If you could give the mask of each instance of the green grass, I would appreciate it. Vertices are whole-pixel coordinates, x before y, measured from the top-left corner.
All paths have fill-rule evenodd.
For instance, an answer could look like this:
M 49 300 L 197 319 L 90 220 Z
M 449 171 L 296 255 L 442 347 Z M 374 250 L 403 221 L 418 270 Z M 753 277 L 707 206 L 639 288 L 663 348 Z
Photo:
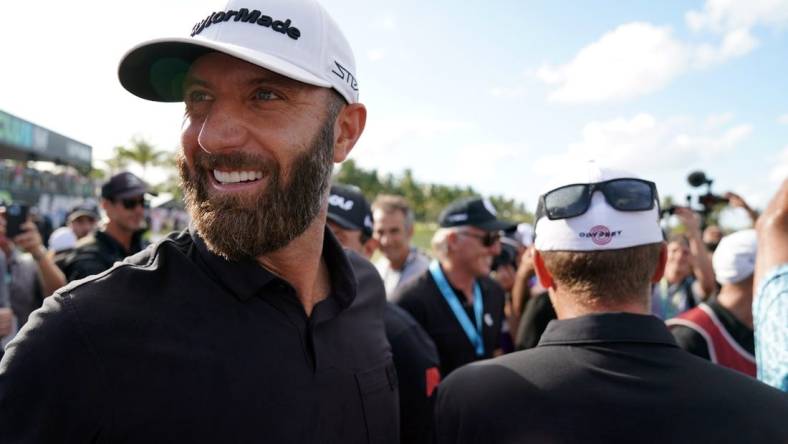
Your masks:
M 414 235 L 412 239 L 412 244 L 416 246 L 423 251 L 429 254 L 432 250 L 430 245 L 432 237 L 437 228 L 437 224 L 431 223 L 415 222 Z

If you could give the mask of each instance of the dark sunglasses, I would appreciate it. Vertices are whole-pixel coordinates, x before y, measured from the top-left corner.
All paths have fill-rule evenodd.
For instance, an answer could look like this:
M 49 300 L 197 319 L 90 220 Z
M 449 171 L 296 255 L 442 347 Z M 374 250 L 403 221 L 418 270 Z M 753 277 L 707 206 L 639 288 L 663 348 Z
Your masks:
M 125 209 L 130 210 L 134 209 L 138 206 L 146 207 L 146 202 L 143 196 L 140 198 L 135 198 L 121 199 L 120 201 Z
M 561 187 L 548 192 L 540 196 L 535 217 L 536 221 L 545 215 L 551 220 L 556 220 L 577 217 L 588 211 L 594 192 L 601 191 L 609 205 L 617 210 L 627 212 L 652 210 L 658 199 L 656 185 L 652 182 L 640 179 L 630 178 L 620 178 L 589 184 L 574 184 Z
M 480 240 L 483 246 L 490 247 L 499 242 L 501 237 L 500 232 L 487 232 L 483 235 L 474 234 L 469 232 L 459 231 L 458 234 L 467 236 L 475 238 Z

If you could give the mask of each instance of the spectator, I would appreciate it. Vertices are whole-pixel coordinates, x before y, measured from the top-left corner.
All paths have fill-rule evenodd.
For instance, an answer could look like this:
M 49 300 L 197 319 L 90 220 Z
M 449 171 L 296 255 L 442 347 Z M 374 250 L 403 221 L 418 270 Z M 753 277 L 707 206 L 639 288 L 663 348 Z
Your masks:
M 660 279 L 667 255 L 660 226 L 656 186 L 630 173 L 603 168 L 590 163 L 577 170 L 571 169 L 540 198 L 536 216 L 534 261 L 539 279 L 548 289 L 559 319 L 551 322 L 536 348 L 469 365 L 454 372 L 439 386 L 436 407 L 436 435 L 438 444 L 541 442 L 613 443 L 618 442 L 786 442 L 788 438 L 788 399 L 782 393 L 751 378 L 697 358 L 679 349 L 664 322 L 649 314 L 650 283 Z
M 501 328 L 504 315 L 504 292 L 496 282 L 488 277 L 493 258 L 500 253 L 500 232 L 512 224 L 497 219 L 495 210 L 489 200 L 478 198 L 466 198 L 453 202 L 441 214 L 439 220 L 440 229 L 434 234 L 432 243 L 437 259 L 432 262 L 427 270 L 397 290 L 395 297 L 399 305 L 411 314 L 433 340 L 438 350 L 442 376 L 446 376 L 456 368 L 473 361 L 489 358 L 499 354 Z
M 101 188 L 101 205 L 108 218 L 104 228 L 79 241 L 74 251 L 65 258 L 63 267 L 68 280 L 72 281 L 103 272 L 111 267 L 114 263 L 140 251 L 144 248 L 143 233 L 145 210 L 145 194 L 148 190 L 147 185 L 139 178 L 130 172 L 122 172 L 113 176 Z
M 373 226 L 371 210 L 369 204 L 358 189 L 347 185 L 336 184 L 331 187 L 328 203 L 327 224 L 339 241 L 344 247 L 354 251 L 369 259 L 375 251 L 377 243 L 372 237 Z
M 376 266 L 383 279 L 388 299 L 396 303 L 397 301 L 393 298 L 398 288 L 406 282 L 423 273 L 429 265 L 429 258 L 411 244 L 414 231 L 414 215 L 406 200 L 402 197 L 391 195 L 379 195 L 372 204 L 374 224 L 374 236 L 383 255 L 377 262 Z
M 724 237 L 720 242 L 713 256 L 713 263 L 716 279 L 721 285 L 721 290 L 715 299 L 700 305 L 668 321 L 671 331 L 680 347 L 700 357 L 723 366 L 737 370 L 754 378 L 756 373 L 752 312 L 753 280 L 756 252 L 756 234 L 754 230 L 743 230 Z
M 755 295 L 753 308 L 755 332 L 755 344 L 758 379 L 788 393 L 788 316 L 788 180 L 784 180 L 780 188 L 769 204 L 757 223 L 758 245 L 754 278 Z
M 43 245 L 42 238 L 34 222 L 30 219 L 22 225 L 22 232 L 12 239 L 6 238 L 5 208 L 0 208 L 2 223 L 0 223 L 0 249 L 3 253 L 7 267 L 3 270 L 6 275 L 10 305 L 14 316 L 16 325 L 20 328 L 26 323 L 30 314 L 41 306 L 45 297 L 49 296 L 59 288 L 66 284 L 65 276 L 54 262 L 52 256 Z
M 55 261 L 62 270 L 65 266 L 65 260 L 70 253 L 76 247 L 77 241 L 91 234 L 95 229 L 99 218 L 97 209 L 91 205 L 83 204 L 73 208 L 69 213 L 66 219 L 66 225 L 55 230 L 49 238 L 49 248 L 55 255 Z
M 438 356 L 434 343 L 418 324 L 407 312 L 390 302 L 387 301 L 383 316 L 387 339 L 390 343 L 398 378 L 399 390 L 400 440 L 404 443 L 414 444 L 431 442 L 432 395 L 440 380 Z M 340 242 L 345 248 L 368 258 L 373 254 L 376 241 L 371 238 L 372 230 L 372 215 L 368 202 L 357 188 L 345 185 L 336 184 L 330 189 L 327 224 Z
M 668 254 L 666 267 L 663 278 L 652 287 L 652 313 L 663 319 L 669 319 L 685 311 L 694 307 L 712 295 L 716 289 L 716 285 L 710 256 L 701 236 L 699 216 L 689 208 L 677 207 L 675 213 L 685 228 L 684 234 L 670 236 L 667 248 Z

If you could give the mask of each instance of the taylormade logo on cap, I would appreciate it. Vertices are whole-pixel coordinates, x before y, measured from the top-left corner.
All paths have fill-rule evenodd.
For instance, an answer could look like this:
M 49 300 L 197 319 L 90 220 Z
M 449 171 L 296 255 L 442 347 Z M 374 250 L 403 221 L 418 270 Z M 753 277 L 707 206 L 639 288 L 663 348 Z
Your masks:
M 122 85 L 135 95 L 150 100 L 170 102 L 182 101 L 183 80 L 192 62 L 209 51 L 221 52 L 264 68 L 281 75 L 307 84 L 335 89 L 349 103 L 358 103 L 359 89 L 353 53 L 341 30 L 320 4 L 312 0 L 231 0 L 222 8 L 213 8 L 213 12 L 202 17 L 189 32 L 190 36 L 159 39 L 148 41 L 134 47 L 123 57 L 119 69 L 119 77 Z
M 250 12 L 248 8 L 242 8 L 238 10 L 229 10 L 222 12 L 215 12 L 194 26 L 191 35 L 193 37 L 202 32 L 205 28 L 217 23 L 230 21 L 253 24 L 268 28 L 286 35 L 295 40 L 301 36 L 300 30 L 295 27 L 291 27 L 291 19 L 286 19 L 285 21 L 275 20 L 270 16 L 264 14 L 260 11 L 255 9 Z

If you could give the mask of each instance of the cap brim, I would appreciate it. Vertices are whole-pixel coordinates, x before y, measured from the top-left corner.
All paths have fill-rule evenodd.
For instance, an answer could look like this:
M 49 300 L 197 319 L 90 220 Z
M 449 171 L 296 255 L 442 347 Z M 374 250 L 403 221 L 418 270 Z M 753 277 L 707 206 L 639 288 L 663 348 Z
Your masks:
M 303 69 L 278 57 L 230 44 L 203 39 L 199 37 L 178 37 L 152 40 L 139 44 L 127 52 L 121 60 L 118 70 L 119 79 L 124 88 L 133 94 L 144 99 L 163 102 L 179 102 L 183 100 L 183 82 L 192 63 L 202 55 L 215 51 L 230 55 L 300 82 L 322 87 L 332 87 L 330 83 Z
M 364 229 L 358 226 L 357 225 L 342 217 L 334 214 L 328 213 L 327 218 L 335 223 L 348 230 L 361 231 Z
M 67 220 L 69 221 L 69 222 L 85 216 L 89 217 L 94 220 L 98 220 L 98 215 L 92 212 L 88 211 L 75 211 L 69 215 Z
M 117 199 L 124 199 L 139 196 L 148 193 L 147 189 L 143 188 L 135 188 L 117 194 L 111 197 Z
M 487 231 L 504 231 L 511 228 L 515 223 L 499 220 L 491 220 L 486 222 L 480 223 L 475 223 L 469 224 L 480 229 Z

